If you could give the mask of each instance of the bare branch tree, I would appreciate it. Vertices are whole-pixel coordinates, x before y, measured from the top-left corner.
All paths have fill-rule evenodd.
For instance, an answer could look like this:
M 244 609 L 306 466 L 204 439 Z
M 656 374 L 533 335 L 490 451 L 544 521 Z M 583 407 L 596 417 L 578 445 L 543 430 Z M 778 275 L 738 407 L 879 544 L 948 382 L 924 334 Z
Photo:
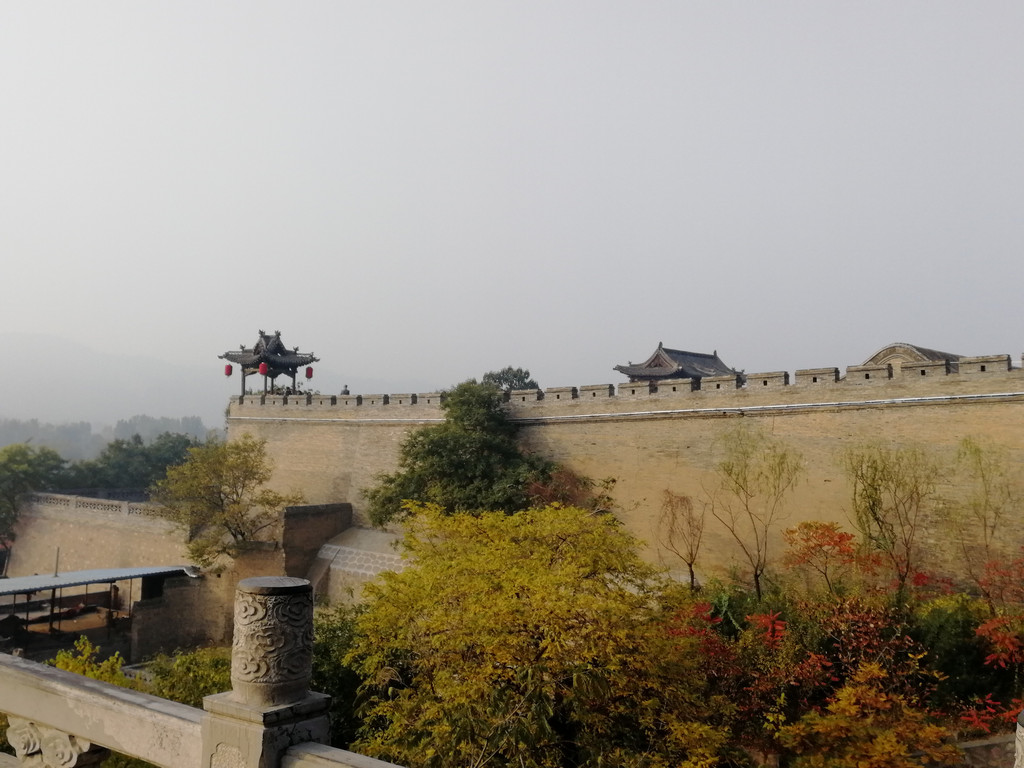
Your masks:
M 690 496 L 675 493 L 665 488 L 657 529 L 659 544 L 682 560 L 687 566 L 691 591 L 697 588 L 694 566 L 700 550 L 704 529 L 706 506 L 701 504 L 699 510 Z
M 964 489 L 966 494 L 961 504 L 955 507 L 951 520 L 967 576 L 979 591 L 994 614 L 996 597 L 988 576 L 993 564 L 1008 553 L 1002 533 L 1004 523 L 1018 506 L 1022 495 L 1019 479 L 1011 473 L 1007 451 L 1000 446 L 968 437 L 960 442 L 957 460 L 959 479 L 958 486 Z
M 726 434 L 723 443 L 724 458 L 716 467 L 720 487 L 711 497 L 709 505 L 712 514 L 726 529 L 737 543 L 751 567 L 753 585 L 758 600 L 762 599 L 762 579 L 768 564 L 770 539 L 776 527 L 786 514 L 785 503 L 803 473 L 803 461 L 801 455 L 787 444 L 761 430 L 742 426 Z
M 936 484 L 942 470 L 935 457 L 925 450 L 916 446 L 888 448 L 876 444 L 853 449 L 844 456 L 844 466 L 852 485 L 853 522 L 866 545 L 880 552 L 891 564 L 899 590 L 902 594 L 908 579 L 918 566 L 918 536 L 925 514 L 937 504 Z

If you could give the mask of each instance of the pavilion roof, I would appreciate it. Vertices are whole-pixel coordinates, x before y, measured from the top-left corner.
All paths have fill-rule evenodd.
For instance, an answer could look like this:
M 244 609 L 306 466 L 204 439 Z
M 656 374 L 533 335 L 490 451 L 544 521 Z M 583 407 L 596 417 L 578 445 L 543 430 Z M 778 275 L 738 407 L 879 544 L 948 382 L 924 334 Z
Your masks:
M 260 329 L 258 341 L 250 349 L 241 344 L 239 351 L 228 351 L 218 357 L 242 366 L 247 373 L 255 372 L 261 363 L 267 363 L 272 373 L 293 372 L 300 366 L 309 365 L 320 360 L 315 355 L 300 353 L 298 347 L 289 350 L 282 341 L 280 331 L 269 334 Z
M 658 347 L 652 355 L 641 364 L 618 365 L 613 368 L 634 380 L 664 379 L 669 378 L 700 378 L 712 376 L 719 376 L 737 374 L 735 370 L 726 365 L 717 355 L 717 351 L 710 354 L 673 349 L 664 347 L 663 343 L 659 343 Z

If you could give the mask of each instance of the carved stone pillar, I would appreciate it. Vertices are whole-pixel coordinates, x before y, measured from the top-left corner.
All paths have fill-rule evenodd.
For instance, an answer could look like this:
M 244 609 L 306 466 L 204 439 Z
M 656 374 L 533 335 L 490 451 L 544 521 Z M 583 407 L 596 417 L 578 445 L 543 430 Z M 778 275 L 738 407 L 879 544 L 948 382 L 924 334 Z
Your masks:
M 249 578 L 239 583 L 235 600 L 231 677 L 233 698 L 237 701 L 255 706 L 270 706 L 300 701 L 307 695 L 311 674 L 313 631 L 313 605 L 311 584 L 306 580 L 284 577 Z
M 231 675 L 233 691 L 204 698 L 203 746 L 204 768 L 276 768 L 285 748 L 304 742 L 327 743 L 329 696 L 308 691 L 311 672 L 313 631 L 312 626 L 312 588 L 307 580 L 284 577 L 260 577 L 241 580 L 236 591 Z
M 22 765 L 43 768 L 72 768 L 98 765 L 110 755 L 109 750 L 99 746 L 94 746 L 91 742 L 49 727 L 12 716 L 8 716 L 9 727 L 6 733 L 7 740 L 13 748 Z

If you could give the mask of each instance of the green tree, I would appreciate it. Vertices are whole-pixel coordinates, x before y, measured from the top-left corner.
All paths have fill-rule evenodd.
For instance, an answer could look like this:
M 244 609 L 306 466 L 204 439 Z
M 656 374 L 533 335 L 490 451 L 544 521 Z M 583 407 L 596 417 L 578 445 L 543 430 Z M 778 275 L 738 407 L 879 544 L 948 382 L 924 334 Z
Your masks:
M 984 598 L 992 615 L 996 614 L 996 595 L 990 584 L 993 567 L 1009 555 L 1004 527 L 1019 506 L 1022 494 L 1019 477 L 1010 471 L 1011 464 L 1006 449 L 992 443 L 968 437 L 962 440 L 959 447 L 957 466 L 961 479 L 960 485 L 966 492 L 961 504 L 955 506 L 951 520 L 962 558 L 965 573 Z
M 116 439 L 107 444 L 96 459 L 76 462 L 68 468 L 65 487 L 76 489 L 98 489 L 145 490 L 164 476 L 168 467 L 184 462 L 188 456 L 188 449 L 199 445 L 199 441 L 189 435 L 164 432 L 147 445 L 137 433 L 129 439 Z
M 347 658 L 353 648 L 355 635 L 355 620 L 359 610 L 350 606 L 339 605 L 331 608 L 318 608 L 314 614 L 314 628 L 311 690 L 326 693 L 332 697 L 329 711 L 331 744 L 342 749 L 348 747 L 355 738 L 357 729 L 361 721 L 356 711 L 358 689 L 362 680 L 350 665 Z
M 74 650 L 60 650 L 51 663 L 57 668 L 130 689 L 139 687 L 122 672 L 123 659 L 118 652 L 104 659 L 101 655 L 101 647 L 93 645 L 83 634 L 74 644 Z
M 364 679 L 365 723 L 354 749 L 410 766 L 712 766 L 724 739 L 724 730 L 711 724 L 715 709 L 698 695 L 704 684 L 692 638 L 669 635 L 657 573 L 638 556 L 636 543 L 610 516 L 557 506 L 519 512 L 447 515 L 436 506 L 417 509 L 408 524 L 405 544 L 410 566 L 368 586 L 366 611 L 357 618 L 357 637 L 351 660 Z
M 50 663 L 60 669 L 78 674 L 118 686 L 138 690 L 143 686 L 125 675 L 122 670 L 124 660 L 119 653 L 103 658 L 100 647 L 92 644 L 84 635 L 75 642 L 74 650 L 63 650 L 58 652 L 56 657 Z M 152 768 L 150 763 L 113 752 L 102 764 L 111 768 Z
M 188 552 L 199 565 L 210 566 L 221 556 L 236 557 L 240 544 L 262 539 L 277 526 L 284 508 L 302 502 L 301 493 L 283 494 L 265 487 L 272 475 L 272 464 L 266 455 L 265 442 L 244 434 L 239 440 L 228 442 L 213 440 L 189 449 L 187 462 L 168 468 L 165 478 L 151 487 L 151 498 L 163 507 L 166 515 L 189 533 Z
M 495 386 L 504 391 L 532 389 L 539 389 L 537 382 L 531 378 L 529 369 L 515 368 L 509 366 L 497 371 L 489 371 L 482 376 L 482 383 Z
M 378 476 L 376 485 L 364 491 L 370 518 L 377 526 L 405 516 L 403 504 L 408 501 L 437 504 L 447 512 L 485 510 L 517 511 L 529 506 L 528 489 L 533 482 L 547 478 L 551 470 L 550 463 L 523 453 L 514 439 L 518 428 L 507 417 L 502 407 L 501 393 L 492 386 L 469 380 L 448 391 L 442 405 L 446 418 L 443 423 L 419 429 L 408 436 L 400 448 L 398 472 Z
M 719 484 L 711 496 L 709 508 L 712 514 L 726 529 L 736 542 L 750 566 L 752 583 L 758 600 L 763 598 L 763 578 L 769 562 L 769 550 L 776 528 L 786 515 L 785 502 L 803 473 L 803 460 L 799 453 L 782 441 L 757 428 L 741 427 L 726 433 L 722 442 L 724 455 L 716 468 Z
M 212 647 L 177 653 L 172 655 L 160 654 L 148 663 L 147 668 L 152 677 L 147 691 L 157 696 L 202 709 L 202 701 L 205 696 L 231 690 L 230 672 L 231 664 L 230 648 Z
M 940 500 L 936 493 L 936 483 L 943 470 L 934 456 L 921 447 L 912 446 L 889 448 L 876 444 L 850 450 L 845 457 L 845 468 L 852 487 L 852 507 L 855 524 L 867 546 L 878 551 L 891 567 L 897 584 L 898 594 L 903 595 L 908 579 L 919 567 L 918 536 L 926 514 L 936 508 Z
M 65 461 L 54 451 L 48 448 L 36 448 L 23 443 L 0 448 L 0 574 L 5 572 L 9 551 L 15 537 L 14 529 L 18 519 L 23 498 L 29 492 L 49 489 L 58 483 Z

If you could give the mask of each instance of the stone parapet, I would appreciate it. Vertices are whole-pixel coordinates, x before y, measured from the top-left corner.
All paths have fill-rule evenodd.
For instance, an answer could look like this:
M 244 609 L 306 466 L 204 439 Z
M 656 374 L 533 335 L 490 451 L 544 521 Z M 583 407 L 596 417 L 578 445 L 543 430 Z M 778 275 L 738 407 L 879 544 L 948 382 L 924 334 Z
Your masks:
M 966 375 L 1005 372 L 1012 369 L 1010 355 L 991 355 L 989 356 L 983 356 L 961 357 L 958 362 L 959 366 L 959 373 Z
M 817 386 L 822 385 L 835 384 L 840 381 L 840 375 L 838 367 L 831 367 L 827 368 L 798 369 L 795 373 L 795 380 L 797 385 L 810 385 Z
M 782 386 L 788 386 L 790 383 L 789 373 L 785 371 L 775 371 L 777 372 L 757 373 L 746 375 L 746 379 L 745 386 L 749 388 L 776 388 Z
M 891 364 L 881 364 L 879 365 L 866 365 L 848 366 L 846 370 L 846 382 L 850 384 L 860 384 L 885 382 L 893 378 L 893 369 Z
M 693 379 L 689 378 L 680 378 L 676 379 L 667 379 L 659 380 L 656 385 L 656 390 L 657 394 L 665 395 L 692 392 L 698 388 L 697 382 Z
M 723 391 L 735 390 L 741 387 L 743 383 L 743 377 L 740 375 L 728 375 L 726 376 L 719 376 L 703 377 L 700 381 L 700 391 L 714 391 L 725 390 Z
M 1010 392 L 1024 387 L 1024 369 L 1012 367 L 1010 355 L 988 355 L 949 361 L 904 363 L 898 372 L 890 363 L 848 366 L 843 377 L 837 367 L 798 369 L 792 377 L 785 371 L 706 377 L 700 380 L 672 379 L 594 385 L 549 387 L 545 389 L 518 390 L 505 393 L 504 399 L 514 418 L 523 409 L 539 409 L 551 414 L 564 407 L 567 414 L 574 412 L 583 401 L 606 401 L 611 410 L 617 410 L 610 402 L 641 398 L 675 396 L 682 402 L 695 391 L 719 393 L 723 397 L 737 397 L 736 406 L 746 403 L 756 389 L 781 403 L 807 395 L 795 393 L 811 387 L 823 390 L 821 397 L 842 401 L 856 397 L 853 390 L 867 384 L 880 389 L 889 387 L 893 398 L 900 397 L 908 385 L 933 390 L 927 394 L 955 394 L 973 386 L 973 379 L 987 378 L 986 388 L 999 387 L 1001 380 Z M 444 391 L 427 393 L 318 395 L 302 396 L 300 409 L 304 417 L 314 419 L 388 420 L 427 423 L 443 419 L 444 413 L 440 406 L 445 396 Z M 285 408 L 296 396 L 268 395 L 234 396 L 229 407 L 229 427 L 232 420 L 286 418 L 293 414 L 293 409 Z M 658 407 L 671 407 L 667 401 Z

